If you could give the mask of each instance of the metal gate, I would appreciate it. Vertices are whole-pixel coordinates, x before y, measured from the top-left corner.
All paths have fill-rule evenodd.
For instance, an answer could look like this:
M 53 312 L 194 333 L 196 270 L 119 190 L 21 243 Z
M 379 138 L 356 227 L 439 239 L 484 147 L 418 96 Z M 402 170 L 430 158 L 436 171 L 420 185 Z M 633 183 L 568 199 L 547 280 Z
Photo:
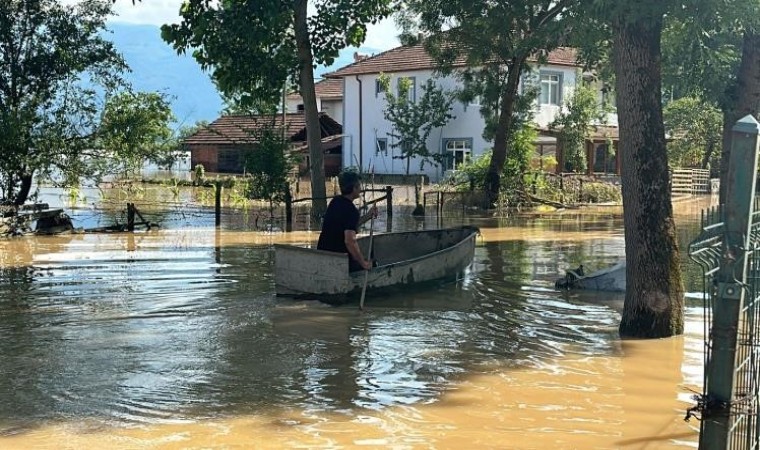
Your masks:
M 737 326 L 728 326 L 714 321 L 714 312 L 721 307 L 720 277 L 722 261 L 729 251 L 724 206 L 716 207 L 703 212 L 700 235 L 689 245 L 689 255 L 703 270 L 705 356 L 704 387 L 703 395 L 696 396 L 697 404 L 688 414 L 698 413 L 701 417 L 700 448 L 715 448 L 705 443 L 711 441 L 709 426 L 715 424 L 724 431 L 725 444 L 720 448 L 741 449 L 760 449 L 760 404 L 758 400 L 760 392 L 760 292 L 760 203 L 756 197 L 753 202 L 749 239 L 741 239 L 750 245 L 731 254 L 735 258 L 747 258 L 747 282 L 739 282 L 741 277 L 735 276 L 733 281 L 744 291 L 744 299 L 739 309 Z M 735 363 L 730 380 L 725 380 L 726 385 L 733 385 L 729 402 L 720 400 L 708 392 L 708 386 L 724 382 L 713 377 L 721 377 L 711 366 L 725 349 L 716 347 L 716 340 L 723 342 L 727 338 L 735 343 Z
M 701 449 L 719 450 L 728 449 L 760 449 L 760 355 L 760 211 L 760 204 L 755 196 L 758 159 L 760 144 L 760 123 L 749 114 L 732 127 L 732 143 L 725 189 L 725 204 L 703 212 L 700 235 L 689 245 L 689 254 L 703 269 L 705 345 L 704 349 L 705 363 L 703 393 L 696 397 L 697 405 L 688 411 L 687 419 L 695 412 L 701 419 L 699 445 Z

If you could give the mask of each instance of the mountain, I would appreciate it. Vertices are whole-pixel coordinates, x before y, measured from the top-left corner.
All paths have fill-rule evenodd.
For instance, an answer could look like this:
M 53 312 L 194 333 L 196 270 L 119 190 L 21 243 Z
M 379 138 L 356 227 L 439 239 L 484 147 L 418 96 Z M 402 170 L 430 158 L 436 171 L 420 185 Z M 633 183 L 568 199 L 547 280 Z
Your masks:
M 171 97 L 172 108 L 179 126 L 191 125 L 201 120 L 212 121 L 218 117 L 223 106 L 222 100 L 210 78 L 210 73 L 204 72 L 190 55 L 178 55 L 160 36 L 160 27 L 152 25 L 141 25 L 121 23 L 110 23 L 108 27 L 112 32 L 106 37 L 113 42 L 117 50 L 121 53 L 132 70 L 126 77 L 136 90 L 145 91 L 159 91 L 167 94 Z M 315 76 L 319 77 L 323 74 L 353 62 L 353 54 L 358 51 L 364 54 L 376 53 L 376 50 L 368 48 L 345 48 L 330 68 L 320 66 L 315 69 Z

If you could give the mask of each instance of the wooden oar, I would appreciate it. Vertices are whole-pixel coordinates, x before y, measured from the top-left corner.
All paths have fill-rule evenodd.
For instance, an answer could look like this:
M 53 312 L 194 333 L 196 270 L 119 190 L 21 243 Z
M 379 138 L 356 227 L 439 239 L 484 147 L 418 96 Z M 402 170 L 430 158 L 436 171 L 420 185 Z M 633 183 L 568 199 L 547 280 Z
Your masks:
M 371 270 L 371 266 L 370 269 L 366 269 L 365 272 L 364 282 L 360 299 L 360 310 L 364 310 L 364 302 L 368 280 L 369 271 Z M 370 220 L 370 231 L 368 251 L 368 259 L 371 263 L 372 248 L 373 238 L 373 232 L 374 214 Z

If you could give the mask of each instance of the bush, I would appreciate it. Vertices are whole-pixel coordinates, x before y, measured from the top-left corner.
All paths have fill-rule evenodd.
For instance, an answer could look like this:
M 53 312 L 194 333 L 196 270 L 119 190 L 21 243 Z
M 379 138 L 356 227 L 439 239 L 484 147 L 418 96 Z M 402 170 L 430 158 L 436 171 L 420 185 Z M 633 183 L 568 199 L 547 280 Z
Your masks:
M 582 185 L 581 194 L 581 202 L 590 203 L 602 203 L 611 202 L 620 203 L 622 200 L 622 194 L 619 186 L 607 183 L 595 182 L 587 182 Z

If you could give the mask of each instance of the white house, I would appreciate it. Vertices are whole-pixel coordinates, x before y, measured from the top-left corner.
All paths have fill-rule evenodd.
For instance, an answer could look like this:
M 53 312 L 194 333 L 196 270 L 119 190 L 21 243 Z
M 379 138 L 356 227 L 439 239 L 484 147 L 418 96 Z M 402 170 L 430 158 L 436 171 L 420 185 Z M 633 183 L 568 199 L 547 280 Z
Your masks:
M 379 174 L 406 174 L 407 161 L 392 157 L 401 153 L 393 148 L 390 135 L 393 126 L 384 118 L 385 98 L 378 81 L 381 72 L 391 77 L 391 89 L 396 89 L 398 80 L 405 77 L 411 78 L 414 87 L 409 95 L 416 99 L 422 94 L 420 88 L 428 79 L 433 78 L 436 65 L 434 59 L 419 45 L 403 46 L 363 59 L 325 75 L 329 79 L 342 81 L 343 115 L 334 118 L 343 124 L 343 167 L 355 166 Z M 427 164 L 421 169 L 419 160 L 415 159 L 411 161 L 409 174 L 424 174 L 434 181 L 438 180 L 449 170 L 456 169 L 468 156 L 477 157 L 493 145 L 482 137 L 485 124 L 477 104 L 465 105 L 456 101 L 453 111 L 455 118 L 442 128 L 434 130 L 428 142 L 428 148 L 451 156 L 445 167 Z M 533 71 L 541 87 L 535 119 L 538 130 L 546 130 L 575 88 L 578 69 L 575 49 L 561 48 L 549 53 L 546 64 Z M 555 154 L 557 140 L 548 133 L 540 136 L 537 146 L 543 154 Z M 444 89 L 454 90 L 461 84 L 454 76 L 438 79 L 437 84 Z M 597 143 L 589 142 L 589 161 L 593 161 Z M 619 169 L 619 157 L 613 155 L 612 167 Z M 590 164 L 589 172 L 595 168 Z
M 343 83 L 341 79 L 338 78 L 324 79 L 314 84 L 318 111 L 325 113 L 338 122 L 342 121 L 343 113 Z M 287 112 L 292 113 L 303 112 L 303 100 L 301 95 L 295 93 L 287 96 L 286 101 Z

